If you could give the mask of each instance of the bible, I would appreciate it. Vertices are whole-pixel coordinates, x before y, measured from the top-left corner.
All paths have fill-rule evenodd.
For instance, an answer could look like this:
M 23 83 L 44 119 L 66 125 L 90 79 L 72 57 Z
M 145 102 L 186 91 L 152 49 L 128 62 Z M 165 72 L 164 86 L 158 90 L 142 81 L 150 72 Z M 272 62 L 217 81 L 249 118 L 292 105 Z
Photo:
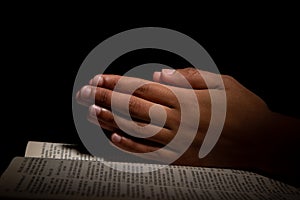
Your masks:
M 255 173 L 241 170 L 197 167 L 169 165 L 162 168 L 158 164 L 132 163 L 109 161 L 83 153 L 77 150 L 74 145 L 69 144 L 29 141 L 27 145 L 24 157 L 15 157 L 2 175 L 0 181 L 0 197 L 7 199 L 48 199 L 52 200 L 69 199 L 81 199 L 85 200 L 96 199 L 149 199 L 153 200 L 160 199 L 178 199 L 182 200 L 199 199 L 239 199 L 270 199 L 274 200 L 279 199 L 300 199 L 300 193 L 299 189 L 281 182 Z M 116 170 L 108 166 L 106 163 L 126 169 L 130 168 L 134 173 Z M 146 173 L 138 173 L 146 168 L 151 170 Z

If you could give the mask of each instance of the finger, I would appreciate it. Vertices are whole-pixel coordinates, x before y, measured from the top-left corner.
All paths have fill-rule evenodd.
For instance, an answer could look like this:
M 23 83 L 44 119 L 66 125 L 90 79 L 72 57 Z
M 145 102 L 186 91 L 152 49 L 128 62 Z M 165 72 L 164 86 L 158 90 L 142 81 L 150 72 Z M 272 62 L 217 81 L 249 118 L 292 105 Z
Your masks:
M 178 155 L 174 152 L 165 148 L 162 149 L 158 147 L 144 144 L 142 144 L 133 140 L 120 135 L 114 132 L 111 136 L 111 140 L 113 145 L 119 149 L 127 153 L 135 153 L 134 155 L 147 159 L 155 160 L 161 162 L 165 160 L 168 160 L 177 156 Z M 150 154 L 146 154 L 150 152 L 153 152 Z
M 140 138 L 144 138 L 147 140 L 155 142 L 160 144 L 165 145 L 170 142 L 173 138 L 174 134 L 168 129 L 156 126 L 151 124 L 147 124 L 140 122 L 135 122 L 122 117 L 116 114 L 114 114 L 110 111 L 99 107 L 95 105 L 92 105 L 89 109 L 89 116 L 100 123 L 102 123 L 110 127 L 109 131 L 118 131 L 116 130 L 122 131 L 128 134 L 129 135 Z M 150 133 L 156 133 L 154 136 L 150 135 Z M 116 122 L 117 119 L 117 124 Z
M 221 75 L 213 73 L 206 71 L 200 70 L 193 68 L 185 68 L 183 69 L 179 69 L 175 70 L 171 69 L 164 69 L 160 72 L 156 72 L 153 76 L 153 80 L 157 82 L 158 82 L 175 86 L 183 87 L 188 88 L 192 87 L 194 89 L 215 89 L 222 88 L 223 84 L 222 80 Z
M 111 126 L 111 124 L 104 122 L 100 121 L 94 116 L 88 115 L 87 118 L 87 120 L 93 124 L 94 124 L 108 131 L 113 132 L 119 131 L 119 129 L 118 129 L 113 126 Z
M 163 158 L 157 154 L 154 154 L 157 156 L 142 154 L 144 153 L 153 152 L 161 148 L 161 146 L 158 146 L 153 143 L 148 142 L 148 144 L 144 144 L 136 141 L 127 137 L 123 137 L 121 133 L 117 134 L 118 131 L 112 131 L 115 129 L 110 126 L 111 125 L 107 125 L 103 122 L 99 121 L 98 120 L 97 118 L 88 116 L 88 120 L 94 124 L 103 128 L 111 132 L 116 132 L 110 136 L 111 143 L 110 144 L 121 151 L 128 153 L 138 153 L 133 155 L 135 155 L 145 159 L 148 159 L 160 161 L 159 158 Z M 167 155 L 171 153 L 166 151 L 165 155 Z
M 90 92 L 90 87 L 86 86 L 85 86 L 79 90 L 76 94 L 76 99 L 78 103 L 82 105 L 87 106 L 91 105 L 93 97 L 92 99 L 92 97 L 91 90 Z
M 140 97 L 146 100 L 163 105 L 170 106 L 174 103 L 173 99 L 177 99 L 176 98 L 172 91 L 167 86 L 138 78 L 122 76 L 114 75 L 97 75 L 89 82 L 94 86 L 96 86 L 116 91 L 122 93 L 131 94 L 135 96 Z
M 88 106 L 94 103 L 98 106 L 103 108 L 107 108 L 111 110 L 112 102 L 113 99 L 113 110 L 121 114 L 129 117 L 129 114 L 135 119 L 161 126 L 166 125 L 164 126 L 168 128 L 172 128 L 172 122 L 179 114 L 174 110 L 168 107 L 164 106 L 130 95 L 112 91 L 104 88 L 89 86 L 84 86 L 80 91 L 78 97 L 80 102 L 85 102 L 87 106 Z M 149 113 L 151 108 L 151 117 L 150 119 Z M 111 97 L 114 93 L 114 98 Z M 153 108 L 160 108 L 154 110 Z M 129 113 L 127 112 L 129 108 Z
M 139 153 L 143 153 L 155 151 L 160 148 L 157 147 L 148 145 L 146 145 L 142 144 L 126 137 L 119 135 L 121 134 L 113 133 L 111 137 L 111 139 L 112 143 L 121 148 L 124 150 L 131 152 Z
M 115 123 L 113 114 L 108 110 L 104 108 L 99 107 L 95 105 L 93 105 L 89 107 L 89 111 L 88 116 L 92 118 L 93 118 L 100 123 L 101 122 L 106 124 L 110 126 L 111 127 L 115 128 L 115 130 L 119 129 L 116 123 Z

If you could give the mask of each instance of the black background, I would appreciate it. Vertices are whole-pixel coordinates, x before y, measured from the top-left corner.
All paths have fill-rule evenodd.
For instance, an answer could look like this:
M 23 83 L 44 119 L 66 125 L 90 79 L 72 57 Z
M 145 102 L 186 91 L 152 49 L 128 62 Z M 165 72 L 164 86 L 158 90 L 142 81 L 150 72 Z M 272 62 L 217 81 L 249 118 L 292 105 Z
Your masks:
M 224 14 L 212 13 L 204 16 L 195 15 L 181 19 L 172 18 L 166 19 L 167 14 L 154 18 L 155 13 L 141 15 L 151 15 L 148 19 L 143 20 L 138 14 L 129 20 L 121 20 L 123 15 L 116 16 L 117 20 L 112 20 L 114 12 L 101 15 L 102 10 L 94 11 L 94 15 L 86 15 L 79 10 L 73 15 L 66 14 L 66 10 L 58 10 L 28 9 L 11 10 L 2 17 L 2 31 L 1 102 L 2 124 L 1 137 L 1 173 L 6 168 L 13 157 L 24 155 L 27 141 L 32 140 L 74 143 L 81 144 L 73 122 L 72 111 L 72 93 L 73 85 L 77 71 L 84 59 L 92 49 L 105 39 L 120 32 L 133 28 L 148 26 L 153 26 L 169 28 L 179 31 L 193 38 L 201 44 L 211 56 L 223 74 L 227 74 L 233 76 L 245 86 L 263 98 L 273 111 L 297 117 L 300 117 L 299 100 L 299 85 L 297 68 L 299 68 L 299 21 L 296 12 L 287 10 L 284 14 L 279 10 L 272 11 L 270 7 L 262 10 L 251 10 L 246 13 L 242 11 L 229 17 L 229 12 Z M 119 74 L 122 69 L 121 63 L 114 72 Z M 130 59 L 134 59 L 133 55 Z

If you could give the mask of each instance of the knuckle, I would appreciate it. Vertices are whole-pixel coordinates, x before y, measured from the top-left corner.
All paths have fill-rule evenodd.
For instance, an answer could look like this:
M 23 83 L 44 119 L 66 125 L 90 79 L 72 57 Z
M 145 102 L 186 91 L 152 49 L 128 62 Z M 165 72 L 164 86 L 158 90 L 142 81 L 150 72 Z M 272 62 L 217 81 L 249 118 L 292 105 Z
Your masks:
M 111 89 L 115 89 L 116 86 L 118 82 L 121 77 L 122 76 L 114 75 L 102 75 L 103 82 L 102 84 Z
M 135 130 L 136 134 L 143 135 L 147 134 L 145 132 L 145 126 L 140 123 L 136 122 L 136 126 L 134 132 Z
M 186 67 L 188 68 L 178 69 L 176 71 L 184 75 L 186 74 L 190 74 L 191 72 L 194 68 L 190 67 Z
M 105 89 L 102 93 L 101 98 L 101 102 L 106 103 L 108 100 L 108 93 Z
M 190 76 L 199 75 L 199 74 L 198 70 L 192 67 L 190 67 L 182 69 L 182 73 L 187 75 Z
M 129 112 L 132 114 L 137 114 L 137 112 L 141 111 L 142 106 L 141 105 L 135 98 L 131 97 L 129 101 Z
M 115 125 L 115 120 L 113 115 L 109 113 L 107 112 L 109 111 L 104 111 L 100 112 L 100 118 L 104 120 L 108 123 L 114 125 Z
M 234 81 L 235 80 L 232 76 L 228 75 L 222 75 L 223 80 L 226 81 Z
M 111 80 L 106 82 L 107 84 L 107 86 L 108 84 L 110 88 L 115 90 L 116 86 L 117 85 L 119 81 L 122 77 L 118 75 L 114 75 L 108 80 Z
M 197 69 L 193 68 L 189 68 L 188 72 L 189 72 L 190 75 L 195 76 L 199 76 L 199 71 Z
M 189 72 L 195 71 L 195 68 L 191 67 L 186 67 L 188 68 L 184 68 L 183 70 Z
M 106 105 L 109 105 L 110 95 L 108 91 L 103 89 L 99 92 L 100 94 L 99 103 Z
M 141 95 L 144 94 L 148 93 L 149 91 L 149 89 L 150 85 L 148 84 L 143 84 L 142 86 L 136 89 L 134 93 L 137 94 Z
M 225 87 L 228 88 L 228 86 L 232 85 L 237 83 L 236 79 L 231 76 L 227 75 L 222 75 L 222 77 Z

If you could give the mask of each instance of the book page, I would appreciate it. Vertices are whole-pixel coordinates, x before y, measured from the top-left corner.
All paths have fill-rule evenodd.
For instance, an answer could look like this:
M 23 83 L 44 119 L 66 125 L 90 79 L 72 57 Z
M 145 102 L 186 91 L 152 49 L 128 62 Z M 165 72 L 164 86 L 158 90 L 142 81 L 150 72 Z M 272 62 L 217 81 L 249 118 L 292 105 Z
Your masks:
M 29 141 L 27 144 L 25 153 L 25 157 L 49 158 L 60 159 L 84 160 L 87 160 L 100 161 L 104 159 L 102 158 L 95 157 L 82 150 L 78 148 L 78 145 L 61 143 L 38 142 L 36 142 L 38 141 Z
M 176 166 L 167 166 L 159 170 L 147 173 L 129 173 L 115 170 L 105 165 L 105 161 L 57 160 L 59 159 L 35 158 L 27 158 L 17 157 L 12 162 L 0 179 L 0 196 L 5 198 L 52 199 L 126 199 L 149 199 L 153 200 L 164 199 L 178 199 L 182 200 L 201 199 L 239 199 L 270 199 L 274 200 L 279 199 L 300 199 L 300 192 L 295 188 L 277 181 L 252 173 L 234 170 Z M 124 168 L 132 168 L 135 172 L 139 172 L 143 168 L 148 168 L 157 169 L 158 165 L 148 164 L 140 164 L 112 162 L 113 165 L 118 165 Z

